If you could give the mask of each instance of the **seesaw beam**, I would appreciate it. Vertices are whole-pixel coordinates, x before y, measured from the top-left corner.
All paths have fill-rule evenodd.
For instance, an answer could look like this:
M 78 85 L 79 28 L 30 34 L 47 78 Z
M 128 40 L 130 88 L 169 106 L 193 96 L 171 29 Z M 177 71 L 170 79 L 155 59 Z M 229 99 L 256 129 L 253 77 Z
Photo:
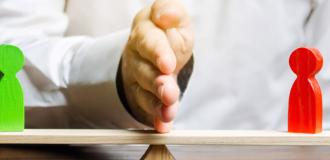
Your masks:
M 23 132 L 0 132 L 0 144 L 149 144 L 158 145 L 165 144 L 186 145 L 201 144 L 199 145 L 208 144 L 233 145 L 330 145 L 330 131 L 325 131 L 318 134 L 299 134 L 275 131 L 257 131 L 233 130 L 229 131 L 223 130 L 202 131 L 180 130 L 175 130 L 167 134 L 158 134 L 153 131 L 131 130 L 116 130 L 108 129 L 110 130 L 88 129 L 27 129 Z

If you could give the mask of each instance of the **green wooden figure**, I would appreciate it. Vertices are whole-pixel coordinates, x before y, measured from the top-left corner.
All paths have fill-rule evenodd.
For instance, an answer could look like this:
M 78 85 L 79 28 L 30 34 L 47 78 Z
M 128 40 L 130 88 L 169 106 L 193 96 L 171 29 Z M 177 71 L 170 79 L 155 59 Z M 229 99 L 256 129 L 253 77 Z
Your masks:
M 18 79 L 17 80 L 16 73 L 24 66 L 24 57 L 20 49 L 14 46 L 10 45 L 0 45 L 0 131 L 23 131 L 24 127 L 24 103 L 23 90 Z

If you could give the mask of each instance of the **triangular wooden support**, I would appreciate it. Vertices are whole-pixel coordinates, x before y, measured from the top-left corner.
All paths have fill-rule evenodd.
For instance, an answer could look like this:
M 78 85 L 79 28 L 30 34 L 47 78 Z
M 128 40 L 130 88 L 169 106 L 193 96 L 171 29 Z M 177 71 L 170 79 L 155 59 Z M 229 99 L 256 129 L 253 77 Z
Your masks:
M 175 159 L 166 146 L 167 145 L 150 145 L 147 150 L 142 157 L 141 160 L 175 160 Z

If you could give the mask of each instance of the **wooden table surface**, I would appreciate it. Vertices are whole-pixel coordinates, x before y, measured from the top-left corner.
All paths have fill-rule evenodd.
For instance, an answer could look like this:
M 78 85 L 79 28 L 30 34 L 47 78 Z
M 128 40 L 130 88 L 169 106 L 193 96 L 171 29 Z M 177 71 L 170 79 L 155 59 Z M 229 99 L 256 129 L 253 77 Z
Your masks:
M 177 160 L 200 160 L 204 159 L 211 160 L 280 160 L 325 160 L 330 158 L 330 146 L 250 146 L 220 145 L 169 145 L 168 147 Z M 84 146 L 74 145 L 0 145 L 0 159 L 17 160 L 49 160 L 55 160 L 59 159 L 64 160 L 130 160 L 138 160 L 147 149 L 147 145 L 88 145 Z

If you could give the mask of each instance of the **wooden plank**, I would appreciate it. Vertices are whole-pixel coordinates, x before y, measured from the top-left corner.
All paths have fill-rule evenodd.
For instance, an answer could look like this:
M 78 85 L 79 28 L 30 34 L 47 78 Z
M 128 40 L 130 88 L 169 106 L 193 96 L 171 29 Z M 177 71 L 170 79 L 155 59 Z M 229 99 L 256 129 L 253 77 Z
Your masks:
M 96 130 L 80 129 L 27 129 L 23 132 L 0 132 L 0 144 L 177 144 L 181 145 L 202 144 L 249 145 L 330 145 L 330 131 L 325 131 L 318 134 L 305 134 L 291 133 L 276 131 L 256 131 L 234 130 L 229 131 L 227 130 L 214 130 L 210 131 L 204 130 L 197 130 L 193 131 L 189 130 L 175 130 L 167 134 L 159 134 L 149 130 L 104 130 L 94 129 Z

